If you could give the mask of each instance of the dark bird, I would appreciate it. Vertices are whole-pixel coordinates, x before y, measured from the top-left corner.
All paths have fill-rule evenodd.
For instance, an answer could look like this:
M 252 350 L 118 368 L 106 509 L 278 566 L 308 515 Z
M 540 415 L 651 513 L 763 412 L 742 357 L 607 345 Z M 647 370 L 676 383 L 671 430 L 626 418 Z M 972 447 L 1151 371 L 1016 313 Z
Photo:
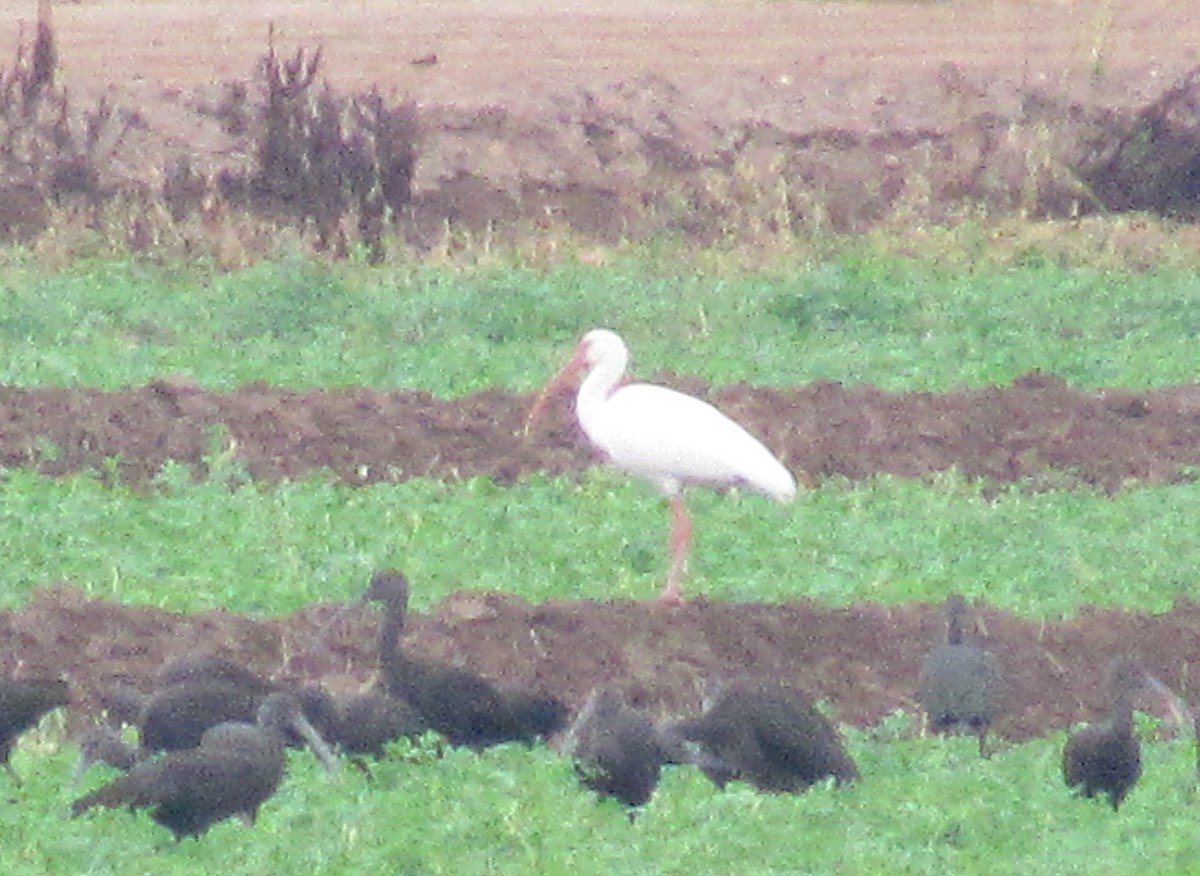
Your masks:
M 9 761 L 16 740 L 22 733 L 36 725 L 45 714 L 54 709 L 68 704 L 70 692 L 69 683 L 63 678 L 33 679 L 0 680 L 0 762 L 19 787 L 21 780 Z
M 80 757 L 73 775 L 72 787 L 77 785 L 92 764 L 103 763 L 122 771 L 129 771 L 142 759 L 139 747 L 124 740 L 118 728 L 108 723 L 97 723 L 77 737 L 80 748 Z
M 526 690 L 505 689 L 468 670 L 411 656 L 397 645 L 407 616 L 409 587 L 406 577 L 398 571 L 386 570 L 374 574 L 363 599 L 381 602 L 385 610 L 379 631 L 378 646 L 382 681 L 389 694 L 411 703 L 432 729 L 443 735 L 452 744 L 480 748 L 510 741 L 531 742 L 563 728 L 568 716 L 568 709 L 556 698 Z
M 939 733 L 961 728 L 978 737 L 980 756 L 986 756 L 986 737 L 990 725 L 1003 709 L 1005 686 L 1001 664 L 993 653 L 981 647 L 963 642 L 968 609 L 964 598 L 958 594 L 952 594 L 945 600 L 946 640 L 928 653 L 924 659 L 919 672 L 917 697 L 925 712 L 930 727 Z
M 184 684 L 207 683 L 221 683 L 235 686 L 265 695 L 277 689 L 277 685 L 237 662 L 218 655 L 205 654 L 196 656 L 176 659 L 166 664 L 160 672 L 158 678 L 158 687 L 165 687 Z
M 566 733 L 563 748 L 564 752 L 575 759 L 575 768 L 581 784 L 602 796 L 614 798 L 631 807 L 640 806 L 648 802 L 660 779 L 662 765 L 669 759 L 655 726 L 645 715 L 627 705 L 616 691 L 602 689 L 593 691 Z
M 1109 667 L 1110 710 L 1107 720 L 1088 725 L 1072 733 L 1064 747 L 1062 765 L 1065 784 L 1089 798 L 1103 792 L 1107 797 L 1116 811 L 1141 775 L 1141 743 L 1133 728 L 1133 703 L 1135 694 L 1146 689 L 1161 693 L 1167 692 L 1165 686 L 1155 678 L 1149 675 L 1137 660 L 1126 657 L 1115 660 Z
M 307 720 L 325 737 L 335 732 L 339 718 L 338 706 L 323 688 L 269 680 L 230 660 L 211 654 L 174 661 L 163 668 L 158 677 L 159 688 L 147 696 L 129 684 L 115 684 L 101 693 L 101 701 L 112 720 L 138 726 L 142 749 L 149 752 L 183 750 L 196 747 L 207 729 L 225 721 L 253 723 L 262 702 L 272 692 L 287 692 L 296 696 Z M 287 731 L 288 745 L 301 746 L 305 742 L 293 731 Z
M 719 690 L 700 717 L 671 722 L 661 732 L 670 747 L 688 750 L 687 759 L 699 766 L 722 789 L 729 780 L 742 779 L 765 791 L 801 792 L 824 777 L 833 777 L 840 783 L 855 780 L 860 776 L 834 725 L 816 709 L 807 695 L 794 687 L 768 680 L 742 679 L 732 681 Z
M 264 699 L 258 711 L 256 724 L 224 722 L 206 730 L 198 748 L 174 752 L 137 764 L 132 770 L 73 802 L 72 813 L 77 817 L 95 806 L 152 808 L 151 817 L 174 833 L 176 840 L 203 833 L 210 825 L 237 814 L 252 824 L 262 803 L 276 791 L 284 774 L 285 729 L 291 728 L 308 739 L 329 770 L 336 771 L 336 761 L 304 717 L 295 696 L 275 692 Z
M 431 728 L 418 711 L 407 701 L 375 690 L 352 697 L 340 704 L 339 718 L 335 732 L 328 738 L 347 754 L 382 757 L 384 744 L 403 738 L 414 738 Z

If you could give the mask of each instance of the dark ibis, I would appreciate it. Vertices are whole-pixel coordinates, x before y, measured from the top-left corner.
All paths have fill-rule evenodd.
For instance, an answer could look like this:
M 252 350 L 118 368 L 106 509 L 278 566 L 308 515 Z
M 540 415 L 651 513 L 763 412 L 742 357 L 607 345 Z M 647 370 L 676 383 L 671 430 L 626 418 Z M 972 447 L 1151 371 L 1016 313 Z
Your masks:
M 409 598 L 409 584 L 403 573 L 391 569 L 374 573 L 363 600 L 380 602 L 385 607 L 378 638 L 378 653 L 383 684 L 388 693 L 411 704 L 432 729 L 445 737 L 451 744 L 480 748 L 511 741 L 531 742 L 548 736 L 565 726 L 569 711 L 557 698 L 523 689 L 506 689 L 469 670 L 412 656 L 399 646 L 399 636 L 405 625 Z
M 576 772 L 582 784 L 603 797 L 613 798 L 631 807 L 638 807 L 649 801 L 659 781 L 663 764 L 669 759 L 655 726 L 644 714 L 627 705 L 618 692 L 606 689 L 596 689 L 591 694 L 564 735 L 563 752 L 575 759 Z
M 338 766 L 322 740 L 304 717 L 297 698 L 289 694 L 276 692 L 262 699 L 255 723 L 223 722 L 206 730 L 197 748 L 170 752 L 154 759 L 140 762 L 129 771 L 72 803 L 72 815 L 78 816 L 97 806 L 151 809 L 151 817 L 172 832 L 177 840 L 202 834 L 214 823 L 238 814 L 252 825 L 263 802 L 275 793 L 283 778 L 285 766 L 285 731 L 291 729 L 303 735 L 332 773 Z
M 777 681 L 747 678 L 734 680 L 720 687 L 700 717 L 673 721 L 661 730 L 672 749 L 688 751 L 688 759 L 700 767 L 722 789 L 729 780 L 741 779 L 764 791 L 800 792 L 824 778 L 833 777 L 839 784 L 857 779 L 860 775 L 835 726 L 815 707 L 805 692 Z
M 1121 657 L 1111 663 L 1108 673 L 1109 710 L 1107 719 L 1087 725 L 1071 734 L 1064 747 L 1062 761 L 1065 784 L 1088 798 L 1104 793 L 1116 811 L 1141 775 L 1141 743 L 1133 728 L 1134 698 L 1140 691 L 1147 690 L 1169 697 L 1169 691 L 1159 680 L 1148 674 L 1140 662 L 1130 657 Z
M 183 750 L 196 747 L 207 728 L 226 721 L 253 723 L 264 699 L 273 692 L 288 692 L 297 697 L 308 721 L 323 735 L 332 735 L 339 719 L 337 705 L 329 694 L 320 687 L 269 680 L 231 660 L 214 655 L 200 655 L 170 662 L 159 674 L 157 687 L 151 694 L 144 694 L 130 684 L 117 683 L 101 692 L 101 702 L 112 721 L 139 727 L 141 747 L 147 752 Z M 288 745 L 299 746 L 305 742 L 292 731 L 287 731 Z
M 968 606 L 961 595 L 953 594 L 946 599 L 944 606 L 946 633 L 945 642 L 932 649 L 924 658 L 919 673 L 917 697 L 926 714 L 929 726 L 935 731 L 944 732 L 959 729 L 969 732 L 978 738 L 980 756 L 986 756 L 986 737 L 991 724 L 1004 708 L 1005 684 L 1000 661 L 991 651 L 964 641 Z

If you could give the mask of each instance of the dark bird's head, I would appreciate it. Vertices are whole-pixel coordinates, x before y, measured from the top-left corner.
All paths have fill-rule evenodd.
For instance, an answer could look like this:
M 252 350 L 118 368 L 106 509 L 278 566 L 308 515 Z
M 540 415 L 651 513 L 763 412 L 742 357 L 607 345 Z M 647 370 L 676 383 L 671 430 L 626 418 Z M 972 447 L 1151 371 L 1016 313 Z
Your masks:
M 259 727 L 273 731 L 284 740 L 297 737 L 303 739 L 330 773 L 336 775 L 338 771 L 337 761 L 324 739 L 305 715 L 303 702 L 297 695 L 290 692 L 278 691 L 266 696 L 259 707 L 257 715 L 257 723 Z
M 78 737 L 80 756 L 73 775 L 72 787 L 76 786 L 93 763 L 103 763 L 122 771 L 128 771 L 137 764 L 140 758 L 137 746 L 125 741 L 117 728 L 107 723 L 100 723 L 89 728 Z
M 407 609 L 409 594 L 409 585 L 405 573 L 392 569 L 379 570 L 373 574 L 368 587 L 361 599 L 365 602 L 376 601 L 382 603 L 389 608 Z

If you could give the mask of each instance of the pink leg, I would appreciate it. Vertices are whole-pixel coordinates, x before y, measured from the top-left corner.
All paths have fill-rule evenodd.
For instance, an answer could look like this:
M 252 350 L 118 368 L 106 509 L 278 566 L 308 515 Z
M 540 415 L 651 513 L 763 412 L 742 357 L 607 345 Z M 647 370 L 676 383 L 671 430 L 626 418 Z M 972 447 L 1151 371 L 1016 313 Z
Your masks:
M 671 560 L 665 586 L 658 598 L 659 602 L 670 605 L 681 605 L 683 601 L 680 584 L 686 565 L 692 533 L 692 523 L 681 496 L 674 495 L 670 497 L 670 505 L 672 524 L 670 543 Z

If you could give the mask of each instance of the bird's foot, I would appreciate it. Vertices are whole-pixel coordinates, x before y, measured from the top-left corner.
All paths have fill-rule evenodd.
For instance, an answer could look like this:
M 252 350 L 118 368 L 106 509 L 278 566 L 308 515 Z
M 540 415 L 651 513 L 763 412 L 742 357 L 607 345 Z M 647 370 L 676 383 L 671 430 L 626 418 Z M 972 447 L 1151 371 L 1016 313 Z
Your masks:
M 661 605 L 673 607 L 679 607 L 684 605 L 685 601 L 679 588 L 673 585 L 669 585 L 662 590 L 657 598 L 657 602 Z

